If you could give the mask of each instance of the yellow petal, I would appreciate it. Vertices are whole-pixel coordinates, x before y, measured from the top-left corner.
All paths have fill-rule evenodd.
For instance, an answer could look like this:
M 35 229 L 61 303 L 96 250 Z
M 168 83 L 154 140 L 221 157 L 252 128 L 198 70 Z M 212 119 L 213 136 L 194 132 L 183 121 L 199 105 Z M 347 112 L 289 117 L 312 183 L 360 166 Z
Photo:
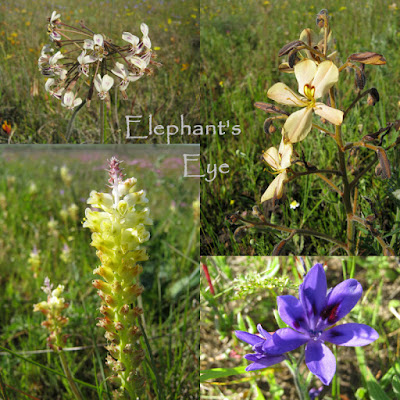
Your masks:
M 292 106 L 299 106 L 303 107 L 307 104 L 303 101 L 302 101 L 301 97 L 295 94 L 288 86 L 280 82 L 273 85 L 268 91 L 267 96 L 278 103 L 287 105 Z
M 318 65 L 316 73 L 312 84 L 315 88 L 315 94 L 314 96 L 316 100 L 321 97 L 328 92 L 331 87 L 337 82 L 339 77 L 339 73 L 338 69 L 335 64 L 331 61 L 325 61 Z
M 314 112 L 321 117 L 336 125 L 341 125 L 341 124 L 343 120 L 343 113 L 342 111 L 328 106 L 322 103 L 316 103 L 315 107 L 314 108 Z
M 294 71 L 296 78 L 298 82 L 298 91 L 304 96 L 304 87 L 306 84 L 311 85 L 316 73 L 317 69 L 316 63 L 313 61 L 308 59 L 297 63 L 294 67 Z
M 282 197 L 283 191 L 283 185 L 287 178 L 287 174 L 285 170 L 284 172 L 278 175 L 272 182 L 268 187 L 264 193 L 261 199 L 261 202 L 263 202 L 273 198 L 279 199 Z
M 284 137 L 291 143 L 295 143 L 300 141 L 304 139 L 308 134 L 311 129 L 312 125 L 312 108 L 304 108 L 298 111 L 297 111 L 289 116 L 284 125 L 282 133 Z
M 263 153 L 263 157 L 264 159 L 273 169 L 277 170 L 281 169 L 280 168 L 279 156 L 278 151 L 275 147 L 271 147 Z

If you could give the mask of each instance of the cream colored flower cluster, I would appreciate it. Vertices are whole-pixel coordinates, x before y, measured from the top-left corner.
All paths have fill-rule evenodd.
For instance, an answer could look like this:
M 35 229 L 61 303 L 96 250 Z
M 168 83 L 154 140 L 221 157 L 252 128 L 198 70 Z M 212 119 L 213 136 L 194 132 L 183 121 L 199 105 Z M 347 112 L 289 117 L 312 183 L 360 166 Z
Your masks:
M 127 393 L 134 400 L 145 383 L 139 373 L 138 368 L 144 356 L 143 351 L 137 341 L 140 335 L 140 331 L 137 325 L 137 319 L 143 311 L 137 305 L 137 299 L 143 291 L 139 278 L 142 268 L 139 262 L 147 260 L 148 256 L 142 245 L 151 237 L 145 226 L 152 225 L 152 221 L 149 215 L 149 209 L 145 206 L 148 202 L 144 190 L 134 192 L 136 182 L 135 178 L 124 179 L 117 158 L 112 158 L 109 162 L 110 185 L 111 193 L 91 192 L 87 202 L 95 209 L 86 208 L 86 219 L 83 225 L 92 231 L 92 245 L 97 249 L 97 253 L 102 265 L 94 270 L 94 274 L 100 275 L 104 280 L 93 280 L 93 286 L 99 289 L 99 294 L 102 300 L 100 311 L 103 315 L 98 324 L 106 330 L 105 336 L 108 342 L 107 348 L 109 352 L 107 362 L 115 374 L 114 379 L 121 387 L 116 393 L 121 396 Z

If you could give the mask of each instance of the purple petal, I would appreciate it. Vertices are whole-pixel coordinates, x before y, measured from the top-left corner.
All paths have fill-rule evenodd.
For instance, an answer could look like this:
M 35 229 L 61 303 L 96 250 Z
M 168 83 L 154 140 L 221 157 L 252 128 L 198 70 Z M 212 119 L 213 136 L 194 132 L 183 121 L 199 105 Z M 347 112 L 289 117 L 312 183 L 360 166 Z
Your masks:
M 299 347 L 307 342 L 310 338 L 307 336 L 289 328 L 283 328 L 277 330 L 272 336 L 272 340 L 266 340 L 263 346 L 262 350 L 266 353 L 272 355 L 277 355 L 285 353 L 293 350 Z
M 261 324 L 258 324 L 257 327 L 258 330 L 261 335 L 266 339 L 270 338 L 271 336 L 271 334 L 264 329 L 262 328 Z
M 354 279 L 348 279 L 335 286 L 328 294 L 325 308 L 321 311 L 321 319 L 325 321 L 325 325 L 332 325 L 334 324 L 349 313 L 360 299 L 362 294 L 362 288 L 360 283 Z
M 265 356 L 260 358 L 256 360 L 251 364 L 246 367 L 246 371 L 258 370 L 261 369 L 269 367 L 275 364 L 279 363 L 285 359 L 285 358 L 286 357 L 278 355 L 280 356 Z M 245 358 L 249 359 L 246 355 Z
M 306 346 L 305 355 L 305 361 L 310 371 L 319 378 L 324 385 L 329 385 L 332 380 L 336 370 L 336 361 L 334 356 L 330 349 L 326 346 L 319 340 L 316 341 L 310 340 Z
M 308 326 L 305 315 L 303 307 L 301 303 L 298 299 L 293 296 L 286 295 L 284 296 L 279 296 L 277 299 L 278 308 L 278 312 L 283 321 L 288 324 L 292 328 L 301 332 L 305 332 L 308 331 Z
M 311 326 L 309 326 L 313 329 L 321 312 L 324 308 L 326 303 L 326 299 L 327 285 L 325 272 L 322 264 L 315 264 L 307 274 L 302 285 L 299 286 L 299 294 L 300 300 L 305 310 Z
M 369 344 L 379 338 L 378 333 L 374 329 L 369 326 L 364 324 L 352 323 L 340 325 L 326 331 L 321 335 L 321 340 L 327 341 L 337 345 L 346 346 L 364 346 Z
M 264 341 L 264 339 L 258 336 L 247 332 L 241 331 L 235 331 L 235 334 L 238 339 L 243 341 L 249 344 L 253 345 L 253 346 L 261 341 Z

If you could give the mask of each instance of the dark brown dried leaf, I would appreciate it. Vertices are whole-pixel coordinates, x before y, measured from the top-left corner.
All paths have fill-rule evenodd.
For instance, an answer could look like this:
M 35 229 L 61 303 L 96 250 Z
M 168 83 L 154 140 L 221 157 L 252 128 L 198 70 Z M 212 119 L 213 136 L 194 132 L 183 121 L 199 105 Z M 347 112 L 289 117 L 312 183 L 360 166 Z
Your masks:
M 362 53 L 355 53 L 349 56 L 349 60 L 362 63 L 362 64 L 375 65 L 381 65 L 386 64 L 386 60 L 383 55 L 377 53 L 371 52 L 364 52 Z
M 379 93 L 376 88 L 371 88 L 368 94 L 367 103 L 371 106 L 375 106 L 376 103 L 379 102 L 380 98 Z
M 272 104 L 268 103 L 261 102 L 257 102 L 253 104 L 255 107 L 264 111 L 268 113 L 282 114 L 286 115 L 290 115 L 289 113 Z
M 382 168 L 381 177 L 383 179 L 390 179 L 391 175 L 391 170 L 389 161 L 386 153 L 384 149 L 380 147 L 378 147 L 376 151 L 378 158 L 380 167 Z
M 287 242 L 287 240 L 283 240 L 277 244 L 274 248 L 271 254 L 271 256 L 275 256 L 282 255 L 282 253 Z
M 299 40 L 295 40 L 283 46 L 279 51 L 278 56 L 280 57 L 287 54 L 294 49 L 295 49 L 304 45 L 304 42 L 303 42 Z
M 298 53 L 296 49 L 294 50 L 293 50 L 289 53 L 288 60 L 289 67 L 293 68 L 296 63 L 300 60 L 297 54 Z
M 363 90 L 365 86 L 366 82 L 366 78 L 365 74 L 361 68 L 356 68 L 355 71 L 355 83 L 356 87 L 360 90 Z
M 316 20 L 316 25 L 320 28 L 328 27 L 328 12 L 326 9 L 322 9 L 318 14 Z

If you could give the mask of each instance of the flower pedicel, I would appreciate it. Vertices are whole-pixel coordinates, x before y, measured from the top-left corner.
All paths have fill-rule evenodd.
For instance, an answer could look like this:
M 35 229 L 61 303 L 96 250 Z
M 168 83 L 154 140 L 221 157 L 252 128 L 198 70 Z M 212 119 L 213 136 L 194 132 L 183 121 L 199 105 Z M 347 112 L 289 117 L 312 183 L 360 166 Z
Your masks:
M 144 380 L 139 373 L 138 368 L 144 357 L 143 351 L 138 343 L 140 331 L 137 325 L 137 319 L 142 313 L 142 309 L 135 305 L 143 289 L 138 279 L 143 268 L 137 263 L 149 259 L 146 250 L 141 246 L 151 237 L 145 226 L 152 225 L 152 221 L 149 216 L 149 209 L 144 206 L 149 202 L 144 191 L 134 192 L 136 178 L 123 179 L 123 174 L 120 168 L 120 161 L 113 157 L 109 162 L 109 169 L 111 193 L 91 192 L 87 202 L 95 209 L 87 208 L 85 221 L 83 225 L 92 231 L 92 244 L 97 250 L 97 254 L 102 264 L 93 271 L 105 280 L 93 280 L 93 286 L 97 288 L 102 301 L 100 311 L 103 315 L 98 324 L 106 330 L 105 336 L 108 342 L 108 349 L 107 363 L 114 373 L 114 381 L 121 386 L 116 392 L 117 398 L 123 398 L 127 394 L 129 399 L 136 399 L 144 386 Z

